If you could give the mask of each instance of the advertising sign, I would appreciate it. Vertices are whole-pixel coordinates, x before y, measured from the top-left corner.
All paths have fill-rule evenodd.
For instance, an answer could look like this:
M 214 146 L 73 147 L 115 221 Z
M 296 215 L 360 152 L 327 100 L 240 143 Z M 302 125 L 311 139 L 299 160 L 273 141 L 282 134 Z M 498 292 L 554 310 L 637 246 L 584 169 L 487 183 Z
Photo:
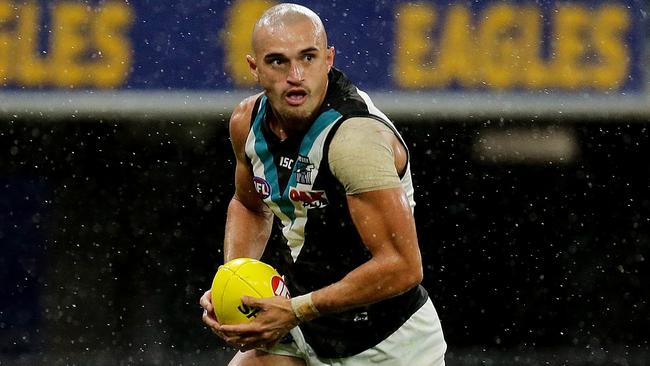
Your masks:
M 296 1 L 311 8 L 321 16 L 328 32 L 329 42 L 336 50 L 335 66 L 351 76 L 362 89 L 383 93 L 488 95 L 494 92 L 528 96 L 531 92 L 553 95 L 612 95 L 627 98 L 647 94 L 645 45 L 648 39 L 647 9 L 641 0 L 511 1 L 482 0 L 468 1 L 427 0 L 417 1 L 344 2 L 340 1 Z M 37 93 L 90 91 L 137 92 L 145 96 L 166 92 L 213 93 L 248 92 L 255 87 L 244 57 L 251 52 L 250 37 L 257 16 L 276 3 L 262 0 L 142 1 L 72 1 L 0 0 L 0 98 L 7 98 L 5 105 L 26 101 L 19 92 Z

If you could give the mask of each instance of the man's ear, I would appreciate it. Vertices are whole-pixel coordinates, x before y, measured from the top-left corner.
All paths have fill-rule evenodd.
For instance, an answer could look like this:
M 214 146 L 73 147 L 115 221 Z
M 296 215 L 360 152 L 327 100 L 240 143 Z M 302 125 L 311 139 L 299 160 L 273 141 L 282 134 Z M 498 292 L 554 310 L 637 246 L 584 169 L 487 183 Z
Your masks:
M 256 82 L 259 82 L 259 78 L 257 66 L 256 61 L 254 57 L 250 55 L 247 55 L 246 58 L 251 74 L 253 75 Z
M 329 46 L 327 52 L 327 58 L 328 72 L 330 71 L 333 66 L 335 53 L 335 50 L 334 46 Z

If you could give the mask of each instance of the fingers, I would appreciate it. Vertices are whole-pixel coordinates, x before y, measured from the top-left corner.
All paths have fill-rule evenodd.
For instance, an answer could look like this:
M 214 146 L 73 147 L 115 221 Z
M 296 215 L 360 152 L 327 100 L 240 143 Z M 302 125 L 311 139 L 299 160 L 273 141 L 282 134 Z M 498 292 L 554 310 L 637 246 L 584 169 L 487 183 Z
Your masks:
M 211 290 L 207 290 L 201 297 L 199 302 L 202 308 L 203 308 L 209 312 L 213 312 L 213 308 L 211 300 Z
M 201 306 L 204 310 L 202 316 L 203 322 L 210 326 L 219 326 L 215 315 L 214 314 L 214 308 L 211 302 L 211 290 L 207 290 L 201 297 L 199 302 Z
M 245 296 L 241 298 L 242 303 L 253 308 L 257 308 L 261 310 L 257 318 L 250 323 L 226 325 L 219 324 L 216 318 L 206 309 L 212 309 L 212 305 L 209 302 L 209 295 L 206 291 L 207 300 L 202 297 L 201 304 L 204 309 L 204 322 L 229 345 L 242 351 L 263 348 L 269 348 L 273 346 L 296 325 L 292 323 L 295 317 L 290 306 L 283 303 L 290 301 L 284 298 L 268 298 L 260 299 L 253 297 Z M 291 316 L 286 316 L 285 313 L 290 313 Z
M 243 296 L 241 299 L 242 303 L 251 307 L 262 309 L 264 308 L 264 300 L 258 298 L 247 296 Z
M 255 334 L 245 335 L 239 334 L 230 336 L 224 335 L 224 340 L 233 347 L 243 351 L 262 348 L 267 349 L 272 347 L 285 335 L 280 332 L 274 331 L 272 332 L 264 332 Z
M 220 331 L 228 337 L 242 337 L 259 334 L 260 332 L 257 327 L 250 323 L 246 324 L 221 325 L 220 326 Z
M 220 328 L 220 325 L 213 312 L 208 312 L 208 311 L 204 309 L 202 316 L 202 321 L 207 325 L 212 328 L 216 328 L 216 329 Z
M 214 313 L 214 308 L 211 302 L 211 292 L 212 291 L 208 290 L 201 296 L 200 300 L 200 304 L 203 309 L 202 318 L 203 323 L 207 325 L 211 330 L 215 334 L 222 338 L 224 337 L 223 333 L 219 330 L 221 326 Z

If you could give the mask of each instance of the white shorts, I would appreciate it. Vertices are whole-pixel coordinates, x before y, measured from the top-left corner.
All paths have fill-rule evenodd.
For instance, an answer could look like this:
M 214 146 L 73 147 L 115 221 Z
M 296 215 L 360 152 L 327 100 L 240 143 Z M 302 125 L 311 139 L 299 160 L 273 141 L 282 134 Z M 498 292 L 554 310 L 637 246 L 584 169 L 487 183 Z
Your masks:
M 297 326 L 291 332 L 293 342 L 286 344 L 279 344 L 266 351 L 270 353 L 303 358 L 308 366 L 365 366 L 369 364 L 387 366 L 445 366 L 444 355 L 447 347 L 443 334 L 440 321 L 436 311 L 430 299 L 426 303 L 417 311 L 397 330 L 377 345 L 358 354 L 349 357 L 332 359 L 318 357 L 309 344 L 307 344 L 301 331 Z

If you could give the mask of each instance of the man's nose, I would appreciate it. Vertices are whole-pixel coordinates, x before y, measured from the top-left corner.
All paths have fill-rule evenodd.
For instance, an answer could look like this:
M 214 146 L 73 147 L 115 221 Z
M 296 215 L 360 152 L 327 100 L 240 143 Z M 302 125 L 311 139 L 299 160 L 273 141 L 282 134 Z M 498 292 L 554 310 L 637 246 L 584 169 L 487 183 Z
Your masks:
M 292 63 L 291 68 L 290 68 L 287 80 L 292 83 L 301 83 L 304 79 L 304 69 L 300 63 Z

